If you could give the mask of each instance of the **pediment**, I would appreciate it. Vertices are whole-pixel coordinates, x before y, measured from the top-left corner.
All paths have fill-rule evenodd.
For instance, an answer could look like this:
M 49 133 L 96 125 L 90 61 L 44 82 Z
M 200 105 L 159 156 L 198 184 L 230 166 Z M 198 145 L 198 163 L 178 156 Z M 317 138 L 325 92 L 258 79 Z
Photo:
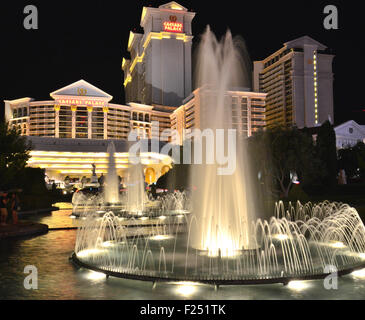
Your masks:
M 59 89 L 55 91 L 50 94 L 52 98 L 54 98 L 62 96 L 76 96 L 78 97 L 83 96 L 90 97 L 103 98 L 109 101 L 110 100 L 112 99 L 112 96 L 84 80 L 80 80 L 78 81 L 73 83 L 69 85 Z

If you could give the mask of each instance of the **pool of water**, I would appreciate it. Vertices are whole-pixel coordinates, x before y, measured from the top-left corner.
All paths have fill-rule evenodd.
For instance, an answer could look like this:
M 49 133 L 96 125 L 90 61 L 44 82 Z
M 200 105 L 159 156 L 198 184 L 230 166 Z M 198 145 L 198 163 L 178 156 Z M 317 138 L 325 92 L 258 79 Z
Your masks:
M 84 269 L 77 269 L 69 260 L 74 248 L 76 235 L 76 230 L 61 230 L 57 231 L 49 231 L 47 234 L 35 237 L 0 241 L 0 299 L 112 299 L 145 300 L 194 299 L 213 300 L 268 299 L 365 299 L 365 273 L 358 275 L 348 275 L 338 279 L 337 289 L 328 290 L 324 288 L 323 280 L 292 283 L 287 287 L 280 284 L 252 286 L 221 286 L 216 292 L 212 286 L 187 283 L 178 284 L 168 283 L 159 283 L 152 289 L 152 283 L 139 281 L 110 278 L 106 279 L 105 275 Z M 70 217 L 72 208 L 67 204 L 58 204 L 61 209 L 50 214 L 30 216 L 21 218 L 47 224 L 50 228 L 71 227 L 77 226 L 79 221 Z M 24 288 L 24 280 L 26 275 L 23 268 L 28 265 L 33 265 L 37 267 L 38 273 L 38 290 L 28 290 Z

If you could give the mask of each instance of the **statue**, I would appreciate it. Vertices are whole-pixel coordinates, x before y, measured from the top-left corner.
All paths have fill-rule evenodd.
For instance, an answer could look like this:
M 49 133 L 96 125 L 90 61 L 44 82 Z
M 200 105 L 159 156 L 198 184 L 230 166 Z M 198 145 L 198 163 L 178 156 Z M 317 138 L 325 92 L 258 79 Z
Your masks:
M 98 178 L 96 174 L 96 167 L 94 163 L 92 165 L 92 170 L 91 183 L 98 183 Z

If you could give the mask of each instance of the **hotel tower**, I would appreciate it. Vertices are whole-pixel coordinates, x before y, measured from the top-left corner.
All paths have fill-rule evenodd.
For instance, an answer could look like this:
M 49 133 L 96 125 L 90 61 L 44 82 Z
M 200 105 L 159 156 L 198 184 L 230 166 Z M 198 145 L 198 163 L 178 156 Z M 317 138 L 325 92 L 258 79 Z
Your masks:
M 144 31 L 143 34 L 131 32 L 128 43 L 128 50 L 130 53 L 130 59 L 123 59 L 122 66 L 124 73 L 124 84 L 127 102 L 137 102 L 148 105 L 155 105 L 172 106 L 177 107 L 181 105 L 183 100 L 190 94 L 192 89 L 191 76 L 191 72 L 192 68 L 191 63 L 192 31 L 191 24 L 195 14 L 174 1 L 156 8 L 148 7 L 143 8 L 140 24 Z
M 307 36 L 302 37 L 285 43 L 283 47 L 266 58 L 261 61 L 255 61 L 253 76 L 254 91 L 267 93 L 265 118 L 267 127 L 278 125 L 290 126 L 295 125 L 300 128 L 319 126 L 328 119 L 333 123 L 334 119 L 333 110 L 333 80 L 332 63 L 334 56 L 324 52 L 327 47 L 311 38 Z

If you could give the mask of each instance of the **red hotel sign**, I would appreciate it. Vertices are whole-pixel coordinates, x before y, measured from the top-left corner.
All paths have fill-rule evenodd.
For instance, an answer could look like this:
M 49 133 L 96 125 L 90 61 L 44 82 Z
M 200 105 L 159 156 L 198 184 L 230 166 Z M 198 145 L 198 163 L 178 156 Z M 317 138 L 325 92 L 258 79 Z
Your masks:
M 168 21 L 164 21 L 163 24 L 164 31 L 173 32 L 183 32 L 183 23 Z

